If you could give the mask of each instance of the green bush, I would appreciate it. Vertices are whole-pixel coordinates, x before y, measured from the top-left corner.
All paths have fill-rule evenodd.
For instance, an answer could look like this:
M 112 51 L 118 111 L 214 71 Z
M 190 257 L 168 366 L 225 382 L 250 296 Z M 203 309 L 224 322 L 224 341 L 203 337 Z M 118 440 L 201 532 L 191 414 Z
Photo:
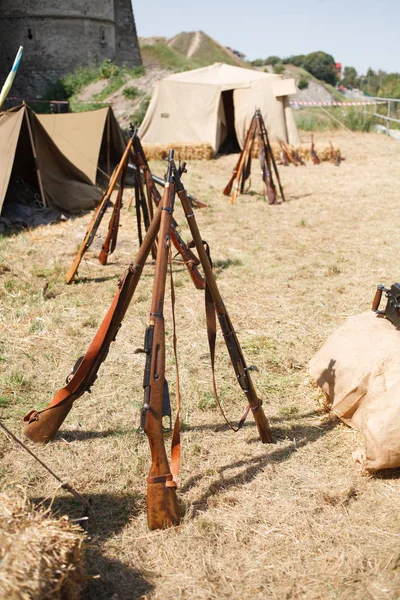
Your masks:
M 295 119 L 297 127 L 304 131 L 326 131 L 340 128 L 344 126 L 353 131 L 357 131 L 368 132 L 372 130 L 375 122 L 374 117 L 372 113 L 364 113 L 363 109 L 359 109 L 355 108 L 341 108 L 343 109 L 334 108 L 326 109 L 322 111 L 315 108 L 305 109 L 294 112 Z
M 285 71 L 285 67 L 282 63 L 278 63 L 274 65 L 273 70 L 275 74 L 281 74 Z
M 99 75 L 101 79 L 108 79 L 113 78 L 119 75 L 121 70 L 120 67 L 115 64 L 109 59 L 105 59 L 99 68 Z
M 374 126 L 375 122 L 375 116 L 371 113 L 364 113 L 363 109 L 358 109 L 354 108 L 350 108 L 344 109 L 342 114 L 339 118 L 344 124 L 348 128 L 353 131 L 357 131 L 368 132 L 372 130 Z
M 264 60 L 264 64 L 267 65 L 271 65 L 273 66 L 281 62 L 281 59 L 277 56 L 270 56 Z
M 131 122 L 135 125 L 139 125 L 143 120 L 150 102 L 150 98 L 149 96 L 145 96 L 140 105 L 137 111 L 133 114 L 130 117 Z
M 298 80 L 297 87 L 301 90 L 308 88 L 309 82 L 308 80 L 302 77 Z
M 131 100 L 133 100 L 144 93 L 140 90 L 139 90 L 133 86 L 128 86 L 123 89 L 122 93 L 125 98 Z
M 310 109 L 305 109 L 293 112 L 298 129 L 305 131 L 326 131 L 339 128 L 340 126 L 338 122 L 329 117 L 329 111 L 325 112 L 320 111 L 314 108 Z
M 78 67 L 74 72 L 65 76 L 61 81 L 64 88 L 66 92 L 68 98 L 78 93 L 85 87 L 91 83 L 99 79 L 98 70 L 93 67 Z
M 133 78 L 137 78 L 141 77 L 145 75 L 145 68 L 142 66 L 136 66 L 138 67 L 134 67 L 128 70 L 129 75 Z

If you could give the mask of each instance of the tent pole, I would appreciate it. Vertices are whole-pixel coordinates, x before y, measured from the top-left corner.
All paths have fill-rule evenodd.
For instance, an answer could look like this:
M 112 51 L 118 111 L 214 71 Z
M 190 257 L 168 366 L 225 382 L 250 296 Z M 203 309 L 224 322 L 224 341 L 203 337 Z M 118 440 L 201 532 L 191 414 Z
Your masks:
M 111 115 L 110 108 L 108 112 L 107 125 L 107 170 L 109 177 L 111 172 L 110 157 L 110 137 L 111 119 Z
M 47 207 L 46 197 L 45 196 L 43 184 L 40 170 L 33 136 L 30 120 L 28 113 L 28 106 L 24 103 L 26 107 L 25 110 L 25 116 L 32 148 L 36 169 L 39 187 L 43 206 Z

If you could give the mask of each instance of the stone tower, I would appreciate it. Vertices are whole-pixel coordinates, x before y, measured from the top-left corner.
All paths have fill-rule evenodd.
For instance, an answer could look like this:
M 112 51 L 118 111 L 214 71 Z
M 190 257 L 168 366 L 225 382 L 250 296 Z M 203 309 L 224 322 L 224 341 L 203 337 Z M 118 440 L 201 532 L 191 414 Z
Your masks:
M 131 0 L 39 0 L 0 0 L 0 88 L 7 76 L 19 46 L 24 46 L 24 53 L 10 95 L 31 98 L 40 97 L 51 84 L 64 75 L 73 71 L 79 66 L 100 64 L 104 59 L 109 59 L 119 65 L 125 64 L 130 67 L 142 64 L 136 31 Z

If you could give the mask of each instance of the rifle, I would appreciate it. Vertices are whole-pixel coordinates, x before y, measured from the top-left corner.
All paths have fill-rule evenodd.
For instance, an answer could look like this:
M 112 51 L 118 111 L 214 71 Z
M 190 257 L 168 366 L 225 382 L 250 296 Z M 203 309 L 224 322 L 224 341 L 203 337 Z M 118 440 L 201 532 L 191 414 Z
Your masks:
M 270 164 L 268 164 L 269 159 L 268 150 L 263 137 L 262 127 L 260 119 L 257 113 L 257 137 L 259 149 L 259 157 L 262 173 L 262 178 L 265 184 L 266 188 L 266 194 L 270 205 L 271 204 L 275 204 L 277 199 L 275 186 L 271 175 Z
M 145 339 L 146 364 L 144 376 L 144 403 L 142 411 L 142 425 L 149 441 L 152 462 L 150 471 L 147 481 L 147 512 L 149 529 L 156 529 L 179 524 L 180 519 L 178 503 L 176 493 L 176 479 L 177 473 L 172 474 L 170 469 L 163 439 L 163 428 L 162 424 L 165 371 L 165 335 L 163 309 L 167 271 L 170 249 L 170 235 L 175 193 L 175 186 L 173 170 L 173 150 L 170 150 L 167 175 L 161 204 L 162 210 L 153 289 L 149 325 L 146 330 Z
M 293 151 L 292 155 L 295 161 L 302 166 L 306 166 L 304 161 L 303 159 L 297 150 L 293 150 Z
M 270 157 L 278 184 L 280 192 L 281 197 L 283 202 L 285 201 L 285 198 L 280 178 L 279 173 L 275 159 L 274 154 L 269 141 L 269 137 L 261 111 L 258 109 L 259 120 L 260 120 L 263 136 L 265 139 L 265 143 L 269 153 L 267 153 L 267 158 Z M 271 174 L 270 165 L 269 170 Z
M 98 206 L 96 209 L 74 261 L 68 271 L 65 278 L 67 284 L 71 284 L 75 276 L 81 261 L 84 255 L 92 243 L 96 234 L 97 230 L 110 203 L 111 195 L 124 167 L 127 162 L 128 158 L 136 131 L 134 131 L 126 146 L 124 153 L 119 163 L 115 169 L 110 179 L 109 185 Z
M 61 425 L 71 410 L 74 401 L 90 390 L 97 377 L 97 373 L 102 363 L 106 359 L 111 342 L 115 340 L 125 314 L 139 281 L 142 269 L 156 237 L 161 217 L 161 204 L 156 212 L 144 239 L 144 241 L 135 258 L 118 284 L 118 288 L 110 307 L 86 354 L 78 359 L 64 387 L 57 392 L 47 407 L 40 411 L 32 410 L 24 418 L 25 425 L 24 434 L 33 441 L 45 443 L 54 438 Z
M 256 128 L 255 117 L 253 117 L 249 130 L 245 145 L 242 152 L 237 175 L 236 176 L 234 189 L 232 193 L 231 200 L 231 204 L 235 203 L 239 191 L 243 193 L 245 178 L 249 177 L 249 169 L 248 165 L 251 160 L 251 154 Z
M 329 141 L 330 145 L 331 152 L 330 155 L 330 162 L 336 166 L 340 166 L 341 158 L 339 153 L 335 150 L 333 145 L 331 141 Z
M 398 329 L 400 329 L 400 283 L 394 283 L 390 288 L 386 288 L 382 285 L 378 285 L 372 304 L 372 310 L 377 314 L 385 317 Z M 379 310 L 379 306 L 384 291 L 387 299 L 387 303 L 384 310 Z
M 293 164 L 293 165 L 297 167 L 298 165 L 295 159 L 292 155 L 289 149 L 285 143 L 279 139 L 279 143 L 281 148 L 281 157 L 283 153 L 284 159 L 284 166 L 288 166 L 289 162 Z
M 122 199 L 127 168 L 126 164 L 122 171 L 120 185 L 110 221 L 107 235 L 99 255 L 99 260 L 102 265 L 107 265 L 108 256 L 114 252 L 116 246 L 119 226 L 120 218 L 120 213 L 122 205 Z
M 254 134 L 254 115 L 253 117 L 248 130 L 246 136 L 244 144 L 243 149 L 240 155 L 237 163 L 233 171 L 231 178 L 223 191 L 223 194 L 230 197 L 233 184 L 239 173 L 246 158 L 245 154 L 248 147 Z M 237 190 L 236 192 L 235 198 L 232 203 L 236 200 Z
M 316 165 L 320 164 L 320 160 L 315 150 L 315 147 L 314 143 L 313 134 L 311 136 L 311 157 L 314 165 Z

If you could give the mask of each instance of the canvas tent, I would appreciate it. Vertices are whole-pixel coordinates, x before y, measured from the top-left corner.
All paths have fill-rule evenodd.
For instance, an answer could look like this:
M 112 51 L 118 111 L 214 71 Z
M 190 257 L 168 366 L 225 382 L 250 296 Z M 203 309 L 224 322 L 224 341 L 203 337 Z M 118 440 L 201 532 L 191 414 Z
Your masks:
M 37 115 L 38 119 L 61 152 L 68 158 L 70 162 L 87 175 L 91 182 L 95 183 L 100 172 L 110 176 L 113 169 L 120 160 L 125 148 L 122 132 L 110 106 L 96 110 L 79 113 L 47 114 Z
M 158 82 L 139 132 L 142 142 L 148 144 L 162 144 L 185 143 L 190 144 L 209 143 L 216 153 L 228 135 L 236 136 L 239 146 L 243 147 L 245 137 L 256 107 L 260 109 L 270 136 L 291 143 L 299 143 L 299 137 L 288 99 L 288 95 L 296 92 L 294 79 L 284 79 L 279 75 L 231 66 L 221 63 L 216 63 L 211 66 L 168 76 Z
M 102 196 L 99 189 L 93 186 L 88 177 L 68 160 L 57 147 L 46 132 L 34 113 L 25 104 L 0 114 L 0 215 L 5 204 L 20 203 L 18 182 L 23 181 L 25 186 L 37 191 L 36 195 L 43 206 L 67 215 L 75 214 L 94 207 Z

